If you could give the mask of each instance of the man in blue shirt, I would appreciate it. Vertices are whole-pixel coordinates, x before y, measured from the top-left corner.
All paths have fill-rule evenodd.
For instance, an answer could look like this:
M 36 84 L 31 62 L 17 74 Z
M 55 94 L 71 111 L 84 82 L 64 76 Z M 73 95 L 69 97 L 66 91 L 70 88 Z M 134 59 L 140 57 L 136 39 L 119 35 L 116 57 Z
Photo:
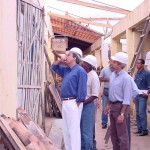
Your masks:
M 78 64 L 80 61 L 81 56 L 82 58 L 82 51 L 78 48 L 75 47 L 70 50 L 67 54 L 65 58 L 62 57 L 58 60 L 53 63 L 52 68 L 56 73 L 60 75 L 63 79 L 61 87 L 60 95 L 62 100 L 62 107 L 63 127 L 63 133 L 65 146 L 66 150 L 80 150 L 81 148 L 81 139 L 80 124 L 81 114 L 83 106 L 83 103 L 85 99 L 87 92 L 86 93 L 87 87 L 87 74 L 83 68 L 79 65 Z M 68 66 L 63 66 L 59 64 L 64 63 Z
M 111 58 L 113 61 L 113 65 L 114 71 L 111 75 L 110 77 L 109 94 L 109 101 L 105 110 L 105 112 L 107 115 L 110 108 L 110 129 L 111 139 L 113 146 L 113 150 L 128 150 L 130 149 L 129 142 L 128 122 L 129 112 L 129 107 L 132 96 L 132 91 L 131 78 L 128 74 L 124 69 L 128 62 L 128 55 L 122 52 L 119 52 L 115 54 L 117 55 L 111 57 Z
M 109 92 L 109 83 L 110 77 L 112 73 L 114 70 L 112 66 L 113 64 L 111 58 L 109 61 L 109 66 L 105 68 L 102 69 L 100 74 L 99 77 L 101 82 L 104 82 L 104 86 L 102 98 L 102 118 L 101 116 L 102 123 L 102 127 L 103 129 L 107 128 L 108 116 L 109 115 L 105 115 L 104 111 L 107 105 L 109 98 L 108 94 Z
M 137 126 L 138 130 L 134 133 L 139 134 L 139 136 L 144 136 L 148 135 L 147 124 L 147 104 L 148 94 L 149 92 L 141 94 L 140 93 L 137 97 L 136 95 L 135 101 L 136 111 L 136 116 Z M 137 63 L 137 72 L 135 76 L 135 80 L 134 80 L 139 90 L 149 90 L 150 88 L 150 73 L 144 69 L 144 67 L 145 61 L 143 59 L 139 59 Z

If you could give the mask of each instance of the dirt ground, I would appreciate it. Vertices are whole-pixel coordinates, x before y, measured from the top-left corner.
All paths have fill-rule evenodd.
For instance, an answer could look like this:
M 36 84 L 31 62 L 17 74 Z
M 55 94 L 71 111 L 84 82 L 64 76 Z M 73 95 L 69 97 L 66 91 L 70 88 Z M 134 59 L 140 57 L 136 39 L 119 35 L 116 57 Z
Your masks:
M 140 136 L 133 134 L 135 133 L 132 133 L 136 131 L 136 122 L 134 117 L 132 115 L 131 118 L 131 150 L 150 150 L 150 132 L 148 136 L 147 136 L 140 137 Z M 102 129 L 101 127 L 101 123 L 100 119 L 101 115 L 99 114 L 101 114 L 101 110 L 99 109 L 97 112 L 96 117 L 97 121 L 96 119 L 96 133 L 97 149 L 100 150 L 112 150 L 112 146 L 110 138 L 107 145 L 106 143 L 105 145 L 105 141 L 104 139 L 106 132 L 107 129 Z
M 134 134 L 133 132 L 137 131 L 136 130 L 136 124 L 135 120 L 132 115 L 131 118 L 131 150 L 150 150 L 150 132 L 148 136 L 141 137 Z M 100 150 L 112 150 L 112 146 L 110 138 L 107 144 L 105 144 L 105 140 L 104 139 L 107 129 L 102 129 L 101 126 L 101 119 L 100 121 L 101 115 L 101 111 L 102 110 L 98 109 L 96 115 L 96 133 L 97 149 Z M 46 122 L 46 126 L 48 124 L 49 128 L 51 126 L 51 132 L 50 129 L 47 130 L 50 131 L 49 136 L 52 140 L 54 143 L 54 144 L 58 145 L 59 149 L 61 147 L 62 135 L 62 119 L 51 119 L 47 118 Z

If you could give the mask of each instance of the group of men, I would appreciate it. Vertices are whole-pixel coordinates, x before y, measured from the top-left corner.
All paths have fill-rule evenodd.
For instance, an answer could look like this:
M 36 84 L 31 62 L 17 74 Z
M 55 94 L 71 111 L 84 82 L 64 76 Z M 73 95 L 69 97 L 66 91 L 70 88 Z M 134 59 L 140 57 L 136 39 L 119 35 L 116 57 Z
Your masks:
M 144 136 L 148 135 L 147 124 L 147 103 L 148 95 L 150 91 L 150 73 L 144 69 L 144 67 L 145 61 L 142 59 L 138 59 L 137 66 L 137 74 L 136 72 L 135 77 L 134 81 L 133 78 L 129 75 L 127 73 L 124 69 L 128 62 L 128 58 L 127 54 L 122 52 L 119 52 L 115 54 L 117 55 L 111 57 L 109 67 L 105 68 L 102 69 L 100 76 L 100 81 L 105 83 L 104 84 L 104 89 L 102 99 L 103 103 L 102 108 L 103 108 L 102 113 L 102 129 L 107 128 L 108 116 L 108 111 L 110 111 L 110 127 L 111 139 L 113 146 L 113 150 L 129 150 L 130 148 L 131 141 L 130 136 L 130 129 L 129 124 L 130 126 L 130 121 L 129 117 L 130 117 L 129 111 L 131 100 L 134 100 L 135 105 L 136 109 L 136 113 L 137 131 L 134 133 L 139 135 L 140 136 Z
M 103 69 L 99 77 L 96 72 L 97 64 L 96 58 L 92 55 L 88 55 L 82 59 L 82 51 L 78 48 L 75 47 L 66 53 L 66 57 L 62 57 L 58 60 L 53 63 L 52 68 L 55 72 L 59 74 L 63 79 L 60 93 L 62 101 L 63 132 L 65 146 L 66 150 L 94 150 L 94 146 L 95 124 L 95 102 L 99 95 L 100 89 L 100 84 L 99 80 L 104 83 L 104 89 L 102 99 L 103 108 L 102 113 L 102 127 L 103 129 L 107 128 L 108 116 L 108 112 L 110 115 L 110 127 L 111 139 L 113 146 L 113 150 L 129 150 L 130 148 L 128 124 L 129 124 L 129 109 L 130 103 L 133 98 L 135 99 L 136 109 L 136 116 L 138 129 L 136 134 L 143 136 L 148 134 L 147 126 L 146 109 L 146 104 L 150 86 L 150 75 L 144 68 L 144 60 L 139 58 L 137 66 L 138 71 L 135 77 L 135 83 L 131 77 L 124 69 L 128 62 L 128 57 L 126 53 L 120 52 L 111 57 L 109 67 Z M 148 90 L 146 94 L 143 93 L 139 94 L 139 90 Z

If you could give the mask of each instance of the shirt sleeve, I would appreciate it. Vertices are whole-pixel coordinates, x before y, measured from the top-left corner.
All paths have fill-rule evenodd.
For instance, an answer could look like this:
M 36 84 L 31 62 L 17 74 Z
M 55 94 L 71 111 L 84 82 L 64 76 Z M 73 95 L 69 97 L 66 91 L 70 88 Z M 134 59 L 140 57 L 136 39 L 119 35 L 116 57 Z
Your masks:
M 63 78 L 65 73 L 65 71 L 67 67 L 59 65 L 56 65 L 52 64 L 52 70 L 53 70 Z
M 78 81 L 78 85 L 77 96 L 76 101 L 79 102 L 83 102 L 85 99 L 87 92 L 87 73 L 85 71 L 81 71 L 79 72 Z
M 132 92 L 132 97 L 135 98 L 139 93 L 138 87 L 137 86 L 134 81 L 132 77 L 131 76 L 131 80 Z
M 96 74 L 94 79 L 94 76 L 91 84 L 91 88 L 92 92 L 91 90 L 91 96 L 95 96 L 98 97 L 99 96 L 100 88 L 100 82 L 98 78 L 97 76 L 96 78 Z
M 99 78 L 104 78 L 104 67 L 101 71 L 100 76 L 99 74 Z
M 147 70 L 147 78 L 146 76 L 147 81 L 148 89 L 150 88 L 150 74 Z
M 123 98 L 123 104 L 128 105 L 130 105 L 130 102 L 132 98 L 132 88 L 131 81 L 130 77 L 126 77 L 125 79 L 124 77 L 123 90 L 124 90 L 123 93 L 124 91 Z

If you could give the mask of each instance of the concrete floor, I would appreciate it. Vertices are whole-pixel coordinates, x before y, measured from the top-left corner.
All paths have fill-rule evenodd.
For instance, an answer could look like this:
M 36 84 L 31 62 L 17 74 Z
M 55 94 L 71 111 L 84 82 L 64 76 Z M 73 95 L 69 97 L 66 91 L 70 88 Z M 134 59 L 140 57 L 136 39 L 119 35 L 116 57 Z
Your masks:
M 52 119 L 47 118 L 46 121 L 46 125 L 48 124 L 49 129 L 46 131 L 50 132 L 48 134 L 49 137 L 54 143 L 56 145 L 60 148 L 61 148 L 62 140 L 62 119 L 50 118 Z M 131 150 L 150 150 L 150 132 L 148 136 L 141 137 L 134 134 L 133 132 L 137 131 L 136 130 L 136 124 L 135 120 L 131 115 Z M 95 123 L 96 129 L 96 133 L 97 149 L 100 150 L 112 150 L 112 146 L 110 138 L 107 144 L 105 144 L 105 140 L 104 139 L 107 129 L 102 129 L 101 126 L 101 119 L 100 121 L 101 115 L 101 111 L 102 110 L 98 109 L 96 115 L 96 125 Z

